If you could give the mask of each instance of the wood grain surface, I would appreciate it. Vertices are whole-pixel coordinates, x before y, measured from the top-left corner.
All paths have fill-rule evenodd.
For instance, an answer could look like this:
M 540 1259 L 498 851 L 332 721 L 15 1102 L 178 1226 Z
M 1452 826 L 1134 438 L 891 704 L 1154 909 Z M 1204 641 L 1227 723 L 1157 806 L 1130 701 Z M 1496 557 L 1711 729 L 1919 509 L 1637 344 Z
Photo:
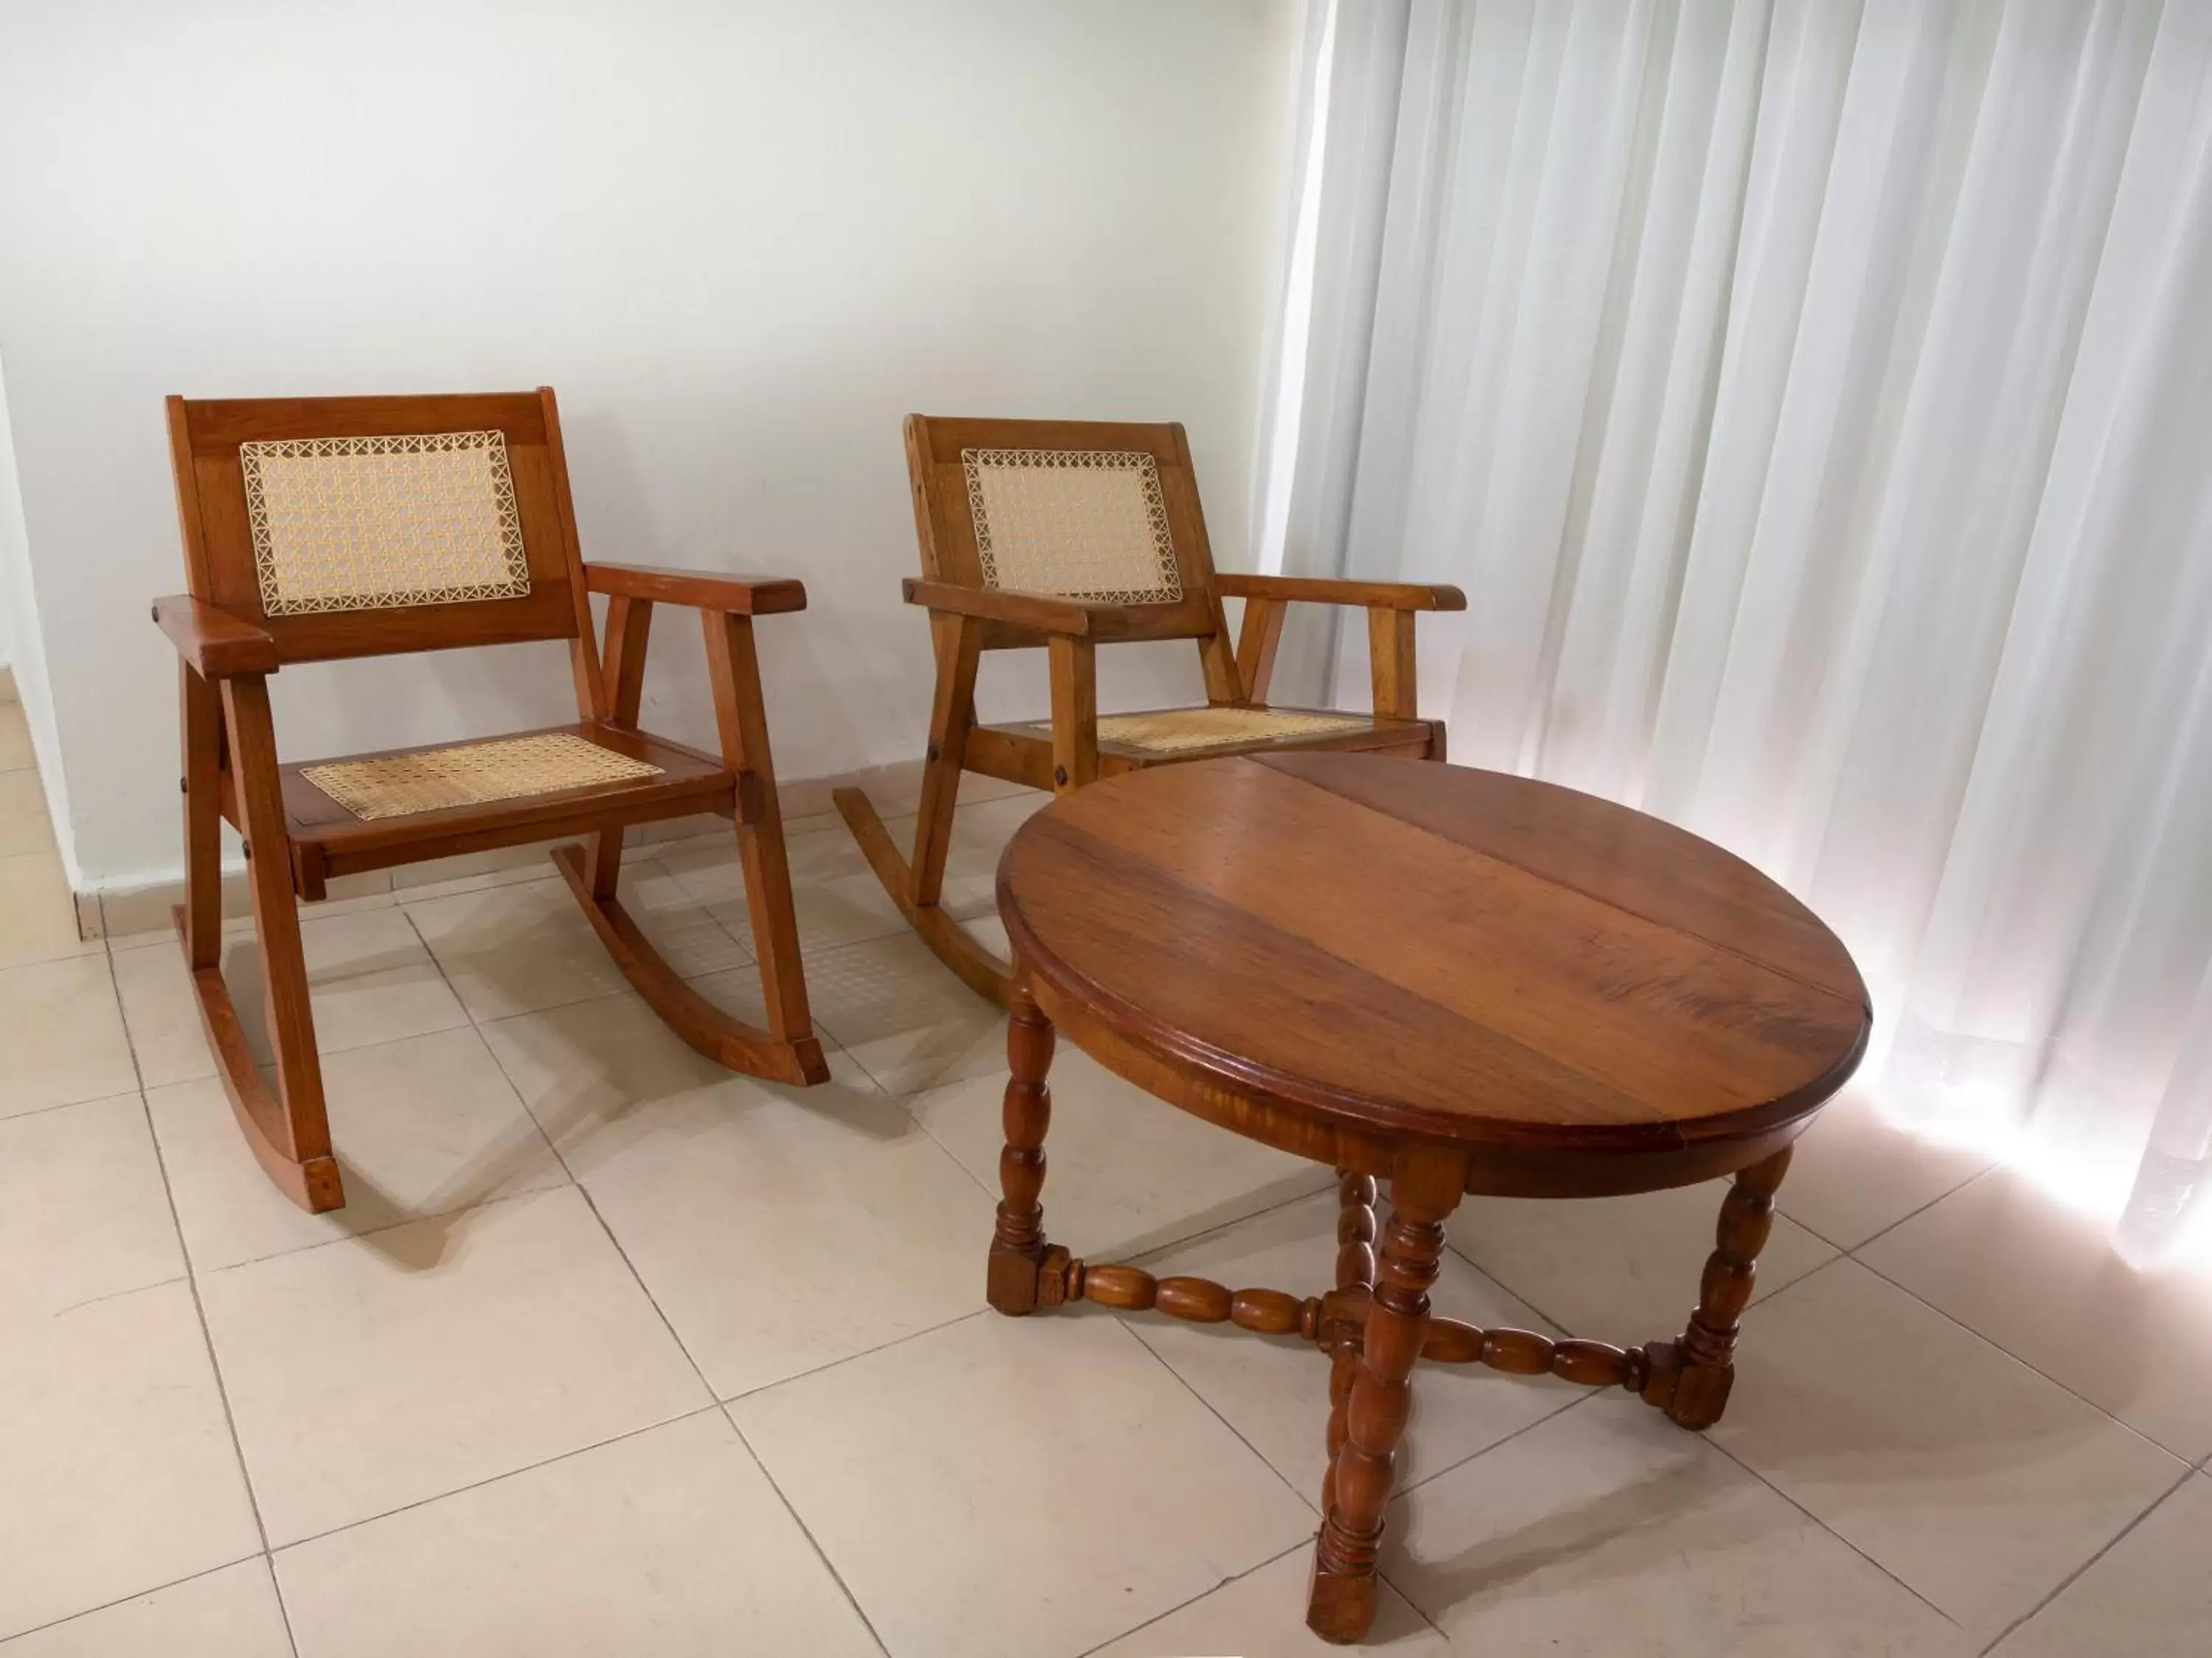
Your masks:
M 1864 1050 L 1871 1006 L 1844 948 L 1808 909 L 1747 863 L 1682 830 L 1610 802 L 1529 779 L 1402 759 L 1310 752 L 1217 760 L 1125 775 L 1062 796 L 1017 833 L 999 871 L 1000 906 L 1018 958 L 1056 1021 L 1068 1015 L 1130 1050 L 1275 1112 L 1477 1149 L 1637 1153 L 1676 1150 L 1702 1140 L 1749 1140 L 1808 1118 L 1847 1078 Z

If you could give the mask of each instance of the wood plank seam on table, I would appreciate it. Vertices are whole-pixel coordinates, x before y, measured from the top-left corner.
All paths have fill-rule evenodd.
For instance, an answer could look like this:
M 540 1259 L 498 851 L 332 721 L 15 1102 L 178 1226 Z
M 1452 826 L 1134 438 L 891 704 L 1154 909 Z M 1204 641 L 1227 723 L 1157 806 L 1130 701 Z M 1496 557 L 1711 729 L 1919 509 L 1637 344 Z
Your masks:
M 1073 846 L 1087 864 L 1114 864 L 1118 890 L 1124 897 L 1151 884 L 1165 884 L 1173 889 L 1175 908 L 1202 913 L 1206 924 L 1185 928 L 1186 936 L 1217 946 L 1224 933 L 1234 931 L 1248 936 L 1247 954 L 1272 959 L 1302 951 L 1328 954 L 1320 943 L 1274 924 L 1268 917 L 1255 915 L 1147 860 L 1139 853 L 1115 847 L 1074 825 L 1041 818 L 1024 832 L 1032 846 L 1054 838 Z M 1449 1028 L 1431 1025 L 1426 1034 L 1435 1040 L 1480 1032 L 1492 1044 L 1512 1044 L 1515 1054 L 1535 1056 L 1542 1066 L 1556 1066 L 1558 1062 L 1512 1036 L 1385 976 L 1367 972 L 1338 956 L 1328 955 L 1328 975 L 1341 983 L 1347 972 L 1361 973 L 1360 984 L 1388 987 L 1386 1001 L 1395 998 L 1401 1006 L 1417 1003 L 1450 1021 Z M 1224 1074 L 1249 1082 L 1262 1071 L 1264 1085 L 1289 1099 L 1301 1097 L 1300 1079 L 1219 1043 L 1193 1042 L 1194 1032 L 1177 1031 L 1167 1051 L 1200 1059 Z M 1086 993 L 1095 997 L 1101 989 L 1083 969 L 1066 961 L 1037 937 L 1038 930 L 1056 918 L 1099 935 L 1117 931 L 1116 921 L 1090 909 L 1062 917 L 1053 917 L 1049 897 L 1031 899 L 1039 926 L 1023 925 L 1030 950 L 1055 972 L 1089 986 Z M 1757 1094 L 1734 1108 L 1709 1112 L 1696 1119 L 1717 1131 L 1753 1132 L 1764 1124 L 1785 1119 L 1796 1098 L 1825 1086 L 1826 1071 L 1812 1089 L 1795 1088 L 1776 1095 Z M 1635 1100 L 1647 1120 L 1674 1123 L 1686 1119 L 1648 1100 L 1614 1088 L 1586 1070 L 1576 1070 L 1573 1076 L 1592 1085 L 1605 1088 L 1618 1100 Z M 1417 1112 L 1442 1111 L 1444 1133 L 1462 1134 L 1470 1116 L 1463 1105 L 1443 1102 L 1433 1097 L 1428 1102 L 1399 1101 Z M 1859 1043 L 1835 1055 L 1839 1069 L 1847 1072 L 1864 1039 L 1864 1009 L 1787 978 L 1796 990 L 1818 996 L 1856 1014 Z M 1129 937 L 1129 943 L 1145 945 L 1150 972 L 1171 959 L 1180 936 L 1167 932 L 1166 936 Z M 1321 1095 L 1339 1108 L 1358 1102 L 1373 1111 L 1377 1096 L 1347 1082 Z M 1115 995 L 1113 1000 L 1128 1019 L 1166 1027 L 1158 1015 Z M 1777 1066 L 1798 1067 L 1796 1050 L 1776 1046 L 1771 1056 Z M 1454 1099 L 1462 1099 L 1474 1079 L 1454 1078 Z M 1018 850 L 1011 846 L 1001 872 L 1002 889 Z M 1418 1126 L 1422 1117 L 1399 1115 L 1395 1119 L 1401 1128 Z M 1040 853 L 1030 860 L 1042 865 L 1049 862 Z M 1569 1089 L 1573 1094 L 1588 1094 L 1589 1087 Z M 1051 882 L 1040 881 L 1048 891 Z M 1744 964 L 1758 971 L 1757 963 Z
M 1420 815 L 1384 811 L 1364 795 L 1348 789 L 1340 777 L 1316 777 L 1297 762 L 1305 757 L 1297 754 L 1249 755 L 1255 763 L 1334 797 L 1422 831 L 1495 863 L 1508 865 L 1552 885 L 1735 956 L 1764 970 L 1871 1012 L 1871 1002 L 1862 982 L 1847 993 L 1767 954 L 1757 954 L 1675 917 L 1626 902 L 1619 893 L 1599 890 L 1593 883 L 1565 876 L 1554 868 L 1450 832 L 1450 828 L 1473 823 L 1462 813 L 1461 824 L 1448 826 Z M 1763 912 L 1767 918 L 1823 940 L 1830 936 L 1816 915 L 1749 863 L 1687 831 L 1679 832 L 1705 856 L 1717 854 L 1790 903 L 1789 910 L 1769 908 Z M 1535 779 L 1514 777 L 1513 781 L 1597 805 L 1646 825 L 1665 822 L 1621 804 Z M 1688 895 L 1704 901 L 1717 895 L 1705 891 Z
M 1165 1054 L 1194 1062 L 1236 1083 L 1329 1111 L 1352 1110 L 1399 1128 L 1459 1141 L 1474 1122 L 1492 1123 L 1510 1131 L 1519 1119 L 1478 1118 L 1445 1106 L 1427 1108 L 1259 1065 L 1233 1050 L 1159 1022 L 1157 1018 L 1061 960 L 1036 934 L 1028 913 L 1050 911 L 1049 899 L 1012 905 L 1005 894 L 1008 865 L 1001 863 L 1000 908 L 1024 965 L 1079 1000 L 1110 1008 L 1133 1026 L 1145 1029 Z M 1066 825 L 1034 820 L 1024 833 L 1059 836 L 1079 844 L 1094 863 L 1113 866 L 1124 881 L 1171 886 L 1177 911 L 1200 917 L 1187 930 L 1217 941 L 1226 933 L 1243 935 L 1252 954 L 1285 964 L 1322 954 L 1316 946 Z M 1583 1094 L 1590 1106 L 1609 1100 L 1618 1124 L 1654 1128 L 1674 1125 L 1647 1101 L 1611 1088 L 1403 986 L 1329 956 L 1328 972 L 1332 979 L 1368 982 L 1379 992 L 1374 1000 L 1426 1021 L 1441 1018 L 1491 1041 L 1512 1062 L 1540 1075 L 1557 1072 L 1588 1087 L 1576 1088 L 1563 1080 L 1560 1092 Z M 1139 941 L 1111 914 L 1086 911 L 1082 919 L 1092 929 Z M 1547 1145 L 1558 1143 L 1563 1124 L 1548 1119 L 1526 1120 Z M 1160 939 L 1145 938 L 1156 973 L 1166 967 Z M 1663 1141 L 1668 1148 L 1681 1143 L 1671 1133 Z
M 1828 1040 L 1820 1015 L 1783 987 L 1813 993 L 1863 1017 L 1863 1005 L 1613 903 L 1597 900 L 1393 814 L 1329 791 L 1311 791 L 1271 764 L 1180 777 L 1146 794 L 1146 807 L 1073 814 L 1081 827 L 1173 874 L 1202 875 L 1200 886 L 1238 907 L 1262 913 L 1335 954 L 1404 985 L 1413 972 L 1453 991 L 1461 1013 L 1474 1001 L 1521 1021 L 1514 1029 L 1489 1016 L 1480 1022 L 1527 1041 L 1552 1014 L 1606 1025 L 1605 1041 L 1583 1044 L 1592 1060 L 1613 1064 L 1615 1087 L 1665 1088 L 1673 1077 L 1675 1094 L 1661 1101 L 1668 1117 L 1699 1114 L 1684 1107 L 1683 1091 L 1740 1088 L 1739 1099 L 1716 1098 L 1713 1109 L 1753 1103 L 1770 1094 L 1762 1076 L 1796 1076 L 1802 1042 Z M 1301 805 L 1338 800 L 1374 832 L 1360 844 L 1365 855 L 1411 872 L 1402 887 L 1372 893 L 1376 927 L 1349 930 L 1305 891 L 1255 859 L 1226 860 L 1210 844 L 1171 833 L 1178 804 L 1203 804 L 1224 814 L 1298 825 Z M 1460 911 L 1462 940 L 1474 947 L 1468 922 L 1513 936 L 1520 948 L 1510 960 L 1468 947 L 1443 974 L 1409 952 L 1441 947 L 1448 936 L 1435 924 L 1452 907 Z M 1423 848 L 1445 848 L 1458 873 L 1482 878 L 1444 882 Z M 1308 821 L 1340 844 L 1347 836 L 1341 810 Z M 1697 999 L 1698 1018 L 1674 1017 L 1685 996 Z M 1403 929 L 1380 925 L 1401 898 Z M 1536 994 L 1498 995 L 1509 979 Z M 1613 948 L 1594 950 L 1606 931 Z M 1317 833 L 1298 849 L 1326 843 Z

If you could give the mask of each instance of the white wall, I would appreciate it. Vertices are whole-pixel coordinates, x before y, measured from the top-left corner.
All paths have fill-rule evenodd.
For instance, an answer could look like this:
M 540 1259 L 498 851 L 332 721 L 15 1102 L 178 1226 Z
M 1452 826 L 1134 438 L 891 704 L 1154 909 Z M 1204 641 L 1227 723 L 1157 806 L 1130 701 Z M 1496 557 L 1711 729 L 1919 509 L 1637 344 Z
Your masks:
M 0 359 L 0 663 L 9 667 L 38 761 L 40 778 L 50 813 L 58 826 L 68 821 L 67 795 L 40 638 L 35 623 L 34 592 L 9 408 L 3 357 Z M 64 867 L 74 882 L 78 877 L 64 837 Z
M 181 0 L 0 1 L 0 339 L 80 881 L 128 887 L 176 873 L 173 664 L 146 601 L 182 586 L 161 397 L 557 387 L 586 557 L 801 574 L 812 608 L 762 625 L 779 770 L 794 778 L 918 755 L 930 677 L 926 627 L 896 597 L 916 564 L 898 426 L 904 411 L 1178 418 L 1188 424 L 1218 554 L 1243 560 L 1262 351 L 1285 207 L 1297 15 L 1286 0 L 872 0 L 206 4 Z M 486 732 L 571 716 L 562 646 L 289 669 L 276 681 L 280 747 L 293 758 Z M 647 715 L 675 735 L 710 735 L 695 627 L 672 611 L 657 629 Z M 1139 647 L 1101 693 L 1110 705 L 1198 692 L 1194 651 Z M 991 679 L 986 712 L 1042 711 L 1042 667 Z

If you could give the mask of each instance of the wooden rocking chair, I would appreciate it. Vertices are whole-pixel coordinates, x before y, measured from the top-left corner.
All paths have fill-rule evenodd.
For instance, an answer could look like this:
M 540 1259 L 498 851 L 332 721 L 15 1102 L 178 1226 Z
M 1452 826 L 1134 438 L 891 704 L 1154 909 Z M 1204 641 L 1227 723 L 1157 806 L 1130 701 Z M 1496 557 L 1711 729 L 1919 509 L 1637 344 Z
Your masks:
M 553 859 L 629 981 L 689 1044 L 726 1066 L 792 1083 L 819 1083 L 829 1073 L 810 1023 L 750 619 L 805 607 L 800 582 L 581 562 L 553 393 L 167 403 L 190 595 L 157 600 L 153 615 L 180 653 L 187 899 L 174 914 L 228 1097 L 251 1147 L 279 1189 L 306 1210 L 331 1210 L 345 1201 L 329 1133 L 296 908 L 338 875 L 566 835 L 589 835 L 588 852 L 562 846 Z M 380 753 L 306 765 L 278 763 L 266 680 L 285 664 L 556 637 L 570 640 L 579 722 L 499 740 Z M 617 896 L 625 826 L 708 811 L 734 818 L 768 1014 L 766 1032 L 730 1017 L 694 992 L 658 954 Z M 649 625 L 657 601 L 702 613 L 722 748 L 714 756 L 641 732 L 637 725 Z M 221 972 L 220 820 L 244 836 L 274 1061 L 275 1091 L 263 1080 Z M 596 650 L 590 593 L 610 595 L 604 661 Z
M 1011 997 L 1009 971 L 939 905 L 961 772 L 964 770 L 1058 793 L 1131 769 L 1226 755 L 1295 748 L 1351 750 L 1444 759 L 1444 725 L 1417 716 L 1413 612 L 1464 609 L 1464 595 L 1454 587 L 1217 573 L 1212 562 L 1187 440 L 1182 425 L 910 417 L 904 426 L 923 576 L 903 583 L 905 600 L 929 610 L 938 669 L 912 860 L 902 859 L 867 796 L 856 788 L 836 790 L 834 799 L 880 881 L 921 937 L 973 989 L 1005 1006 Z M 1363 714 L 1269 706 L 1266 698 L 1286 607 L 1292 600 L 1364 607 L 1368 615 L 1373 713 Z M 1095 648 L 1101 643 L 1172 638 L 1198 642 L 1207 706 L 1100 716 L 1095 704 Z M 1050 650 L 1050 722 L 977 727 L 973 692 L 981 650 L 1044 645 Z M 1232 653 L 1221 600 L 1244 600 L 1241 631 Z

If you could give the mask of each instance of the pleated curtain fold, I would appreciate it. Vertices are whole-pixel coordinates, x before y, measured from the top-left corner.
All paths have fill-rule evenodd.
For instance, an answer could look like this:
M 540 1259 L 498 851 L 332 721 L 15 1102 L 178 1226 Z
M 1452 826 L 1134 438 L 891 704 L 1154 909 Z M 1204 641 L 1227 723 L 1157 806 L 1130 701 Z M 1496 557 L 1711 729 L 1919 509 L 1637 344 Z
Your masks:
M 1637 804 L 1720 841 L 1785 881 L 1843 933 L 1875 985 L 1882 1034 L 1871 1079 L 1890 1112 L 1993 1144 L 2107 1212 L 2138 1258 L 2170 1247 L 2212 1173 L 2212 3 L 2205 0 L 1339 0 L 1310 54 L 1304 287 L 1286 307 L 1263 561 L 1301 572 L 1458 582 L 1471 607 L 1424 631 L 1423 705 L 1449 717 L 1455 761 L 1529 773 Z M 1364 637 L 1307 638 L 1285 671 L 1359 695 Z

